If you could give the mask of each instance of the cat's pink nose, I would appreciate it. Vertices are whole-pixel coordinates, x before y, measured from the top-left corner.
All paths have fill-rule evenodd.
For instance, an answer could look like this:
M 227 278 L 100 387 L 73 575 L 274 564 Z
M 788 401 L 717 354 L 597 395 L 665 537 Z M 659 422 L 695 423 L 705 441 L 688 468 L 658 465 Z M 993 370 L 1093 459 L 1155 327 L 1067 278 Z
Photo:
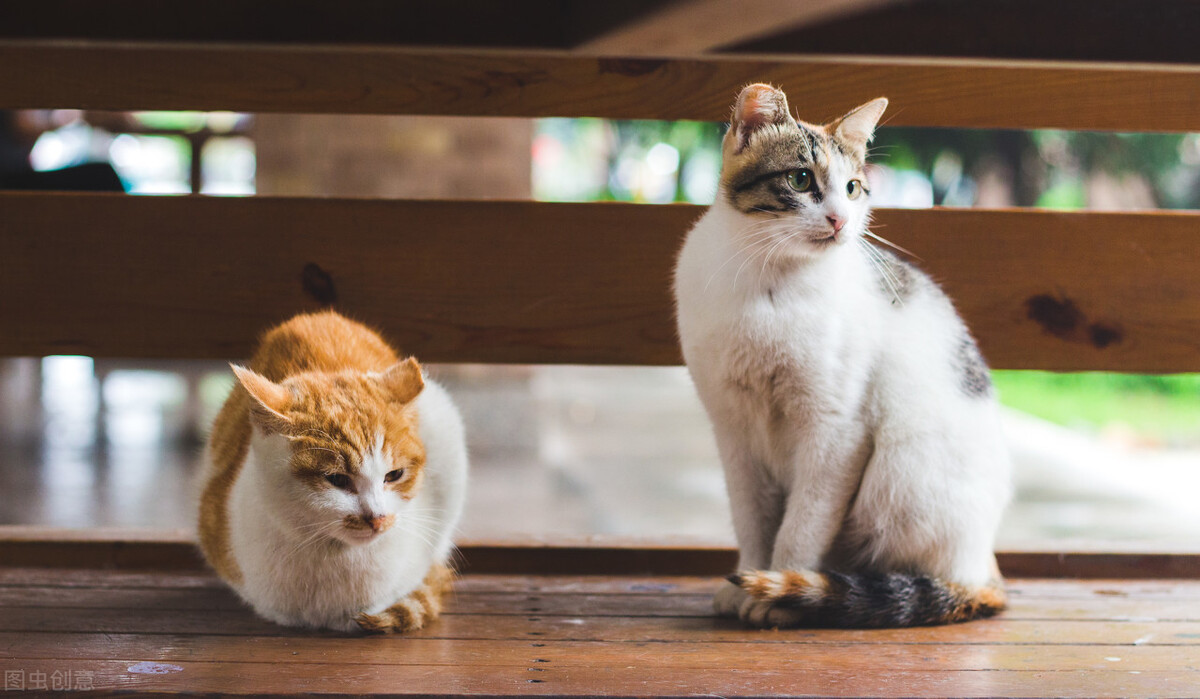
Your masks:
M 837 215 L 828 215 L 826 218 L 832 226 L 835 233 L 840 232 L 845 224 L 845 219 Z
M 377 533 L 383 532 L 390 527 L 394 520 L 394 515 L 373 515 L 371 516 L 364 516 L 364 520 L 373 531 Z

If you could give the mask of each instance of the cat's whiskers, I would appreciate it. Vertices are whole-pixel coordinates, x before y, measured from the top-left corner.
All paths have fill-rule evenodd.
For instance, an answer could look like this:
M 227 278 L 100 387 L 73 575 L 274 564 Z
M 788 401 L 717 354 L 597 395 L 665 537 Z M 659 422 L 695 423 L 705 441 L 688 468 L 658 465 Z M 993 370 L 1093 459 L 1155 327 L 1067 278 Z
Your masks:
M 733 286 L 736 286 L 742 272 L 749 263 L 757 259 L 772 250 L 790 237 L 789 231 L 778 231 L 772 233 L 763 244 L 758 246 L 747 254 L 745 258 L 735 273 L 733 280 Z
M 738 254 L 748 253 L 736 272 L 733 281 L 735 287 L 744 268 L 752 261 L 759 257 L 759 253 L 764 253 L 764 261 L 769 258 L 770 254 L 793 237 L 797 233 L 794 222 L 787 220 L 774 220 L 766 222 L 759 222 L 766 224 L 775 224 L 761 227 L 767 235 L 761 240 L 755 242 L 752 250 L 750 245 L 742 248 Z M 753 224 L 743 230 L 748 230 L 758 224 Z
M 418 511 L 406 511 L 401 513 L 400 516 L 410 518 L 434 521 L 439 519 L 440 515 L 445 511 L 441 510 L 435 510 L 425 511 L 422 510 Z
M 326 534 L 330 534 L 343 524 L 339 519 L 331 522 L 320 522 L 310 525 L 305 525 L 310 528 L 316 526 L 316 530 L 310 533 L 302 540 L 288 551 L 279 562 L 277 565 L 281 567 L 285 565 L 295 557 L 300 552 L 317 544 Z
M 766 275 L 772 257 L 777 253 L 782 250 L 787 243 L 797 234 L 793 231 L 779 239 L 774 246 L 767 250 L 763 257 L 762 263 L 757 281 L 761 285 L 762 278 Z
M 899 281 L 892 271 L 889 263 L 883 259 L 881 253 L 875 249 L 873 245 L 864 238 L 859 238 L 858 240 L 866 254 L 869 262 L 878 272 L 894 298 L 896 304 L 901 304 L 902 300 L 898 291 Z
M 436 544 L 436 531 L 431 527 L 418 526 L 406 528 L 406 533 L 417 538 L 428 547 L 433 548 Z
M 872 243 L 863 236 L 859 241 L 868 257 L 887 285 L 898 303 L 901 301 L 898 290 L 902 283 L 895 273 L 889 260 L 885 258 L 882 252 Z
M 425 527 L 436 528 L 440 526 L 442 519 L 437 517 L 421 516 L 415 516 L 400 514 L 396 523 L 405 527 L 421 528 Z
M 440 525 L 444 519 L 443 515 L 446 510 L 439 508 L 412 508 L 398 513 L 398 519 L 403 523 L 417 525 Z
M 434 518 L 420 518 L 402 517 L 399 522 L 402 526 L 409 527 L 418 532 L 427 530 L 431 531 L 441 524 L 441 520 Z
M 429 520 L 415 519 L 402 516 L 399 524 L 404 528 L 406 536 L 414 536 L 427 546 L 433 548 L 437 543 L 437 527 L 441 522 L 437 520 Z
M 924 260 L 920 256 L 884 238 L 874 233 L 867 228 L 864 228 L 863 233 L 867 236 L 896 250 L 919 260 Z
M 743 229 L 740 233 L 745 239 L 744 244 L 726 259 L 710 276 L 705 286 L 705 293 L 719 272 L 735 259 L 746 254 L 756 248 L 765 247 L 770 244 L 778 232 L 776 228 L 780 222 L 776 220 L 757 222 Z M 766 226 L 762 224 L 774 224 L 774 227 Z

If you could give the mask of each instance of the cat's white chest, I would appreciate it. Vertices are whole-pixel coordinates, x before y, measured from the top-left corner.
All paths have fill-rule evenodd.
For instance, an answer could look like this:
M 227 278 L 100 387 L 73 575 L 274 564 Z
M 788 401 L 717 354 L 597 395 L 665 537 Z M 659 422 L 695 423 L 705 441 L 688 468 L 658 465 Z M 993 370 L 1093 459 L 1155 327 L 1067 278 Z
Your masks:
M 854 347 L 855 330 L 820 306 L 820 300 L 778 291 L 747 304 L 736 317 L 729 318 L 727 323 L 718 323 L 700 344 L 703 353 L 714 360 L 700 371 L 708 375 L 705 400 L 720 405 L 720 412 L 742 417 L 763 462 L 780 462 L 801 445 L 834 440 L 858 419 L 857 409 L 865 377 L 860 367 L 862 361 Z
M 747 277 L 721 271 L 720 260 L 728 254 L 701 221 L 683 250 L 677 272 L 678 319 L 683 351 L 699 393 L 717 429 L 740 433 L 759 464 L 793 463 L 796 451 L 822 452 L 822 445 L 857 440 L 863 429 L 862 400 L 868 385 L 879 333 L 877 310 L 855 277 L 863 272 L 852 255 L 833 256 L 822 266 L 799 267 L 768 276 Z

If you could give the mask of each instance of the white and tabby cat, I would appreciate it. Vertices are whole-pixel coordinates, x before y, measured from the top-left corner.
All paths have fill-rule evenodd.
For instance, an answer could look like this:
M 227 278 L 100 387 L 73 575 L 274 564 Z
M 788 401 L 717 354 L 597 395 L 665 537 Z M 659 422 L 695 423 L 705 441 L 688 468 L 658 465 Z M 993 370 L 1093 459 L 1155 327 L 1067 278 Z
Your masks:
M 740 570 L 714 598 L 717 611 L 759 626 L 823 625 L 865 627 L 946 623 L 993 615 L 1006 605 L 992 549 L 997 526 L 1010 492 L 1010 468 L 987 370 L 973 340 L 948 299 L 926 275 L 866 241 L 869 212 L 864 164 L 867 146 L 888 101 L 878 98 L 821 127 L 792 119 L 784 93 L 767 85 L 750 85 L 739 95 L 723 145 L 723 164 L 717 200 L 689 234 L 677 264 L 675 289 L 683 354 L 716 433 L 740 549 Z

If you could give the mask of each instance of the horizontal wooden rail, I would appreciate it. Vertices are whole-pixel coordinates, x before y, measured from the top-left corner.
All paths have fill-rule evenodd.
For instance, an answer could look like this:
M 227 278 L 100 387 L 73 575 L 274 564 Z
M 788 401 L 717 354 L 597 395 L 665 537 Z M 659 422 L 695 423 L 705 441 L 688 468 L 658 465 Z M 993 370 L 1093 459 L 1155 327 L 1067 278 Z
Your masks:
M 679 362 L 669 285 L 674 256 L 687 230 L 704 209 L 691 206 L 270 198 L 133 197 L 90 194 L 3 193 L 0 204 L 0 355 L 85 354 L 104 357 L 243 358 L 262 329 L 300 311 L 332 306 L 384 329 L 402 348 L 428 361 L 468 362 L 670 364 Z M 944 209 L 877 211 L 875 230 L 915 253 L 954 298 L 994 366 L 1004 368 L 1175 372 L 1200 370 L 1200 214 L 1162 213 L 1117 214 Z
M 1088 130 L 1169 131 L 1200 130 L 1200 66 L 1037 62 L 879 57 L 711 57 L 684 59 L 597 58 L 556 51 L 447 50 L 385 47 L 150 43 L 0 40 L 0 108 L 162 109 L 238 110 L 251 112 L 376 113 L 534 117 L 596 116 L 622 119 L 725 120 L 738 89 L 750 82 L 767 81 L 791 91 L 795 108 L 809 120 L 834 117 L 869 98 L 886 94 L 892 101 L 888 125 L 988 128 L 1058 128 Z
M 458 567 L 472 573 L 546 575 L 725 575 L 736 567 L 737 550 L 724 546 L 622 539 L 618 537 L 591 537 L 587 539 L 483 541 L 460 541 L 456 557 Z M 174 530 L 76 530 L 24 525 L 0 526 L 0 563 L 10 567 L 92 568 L 136 570 L 198 570 L 205 567 L 189 532 Z M 997 555 L 1004 575 L 1011 577 L 1043 577 L 1165 579 L 1200 578 L 1200 554 L 1180 552 L 1109 553 L 1105 552 L 1002 552 Z

